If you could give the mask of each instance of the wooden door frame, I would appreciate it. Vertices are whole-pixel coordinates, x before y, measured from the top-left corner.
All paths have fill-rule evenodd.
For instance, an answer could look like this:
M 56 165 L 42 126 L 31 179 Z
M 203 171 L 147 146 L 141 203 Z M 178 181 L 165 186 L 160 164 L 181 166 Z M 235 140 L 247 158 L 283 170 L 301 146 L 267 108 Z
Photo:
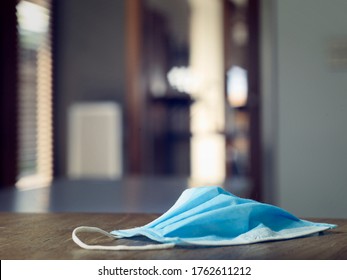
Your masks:
M 141 0 L 127 0 L 125 4 L 125 27 L 126 31 L 125 44 L 125 64 L 126 76 L 125 109 L 126 107 L 125 116 L 127 125 L 125 130 L 126 136 L 126 142 L 125 146 L 127 156 L 125 161 L 126 169 L 126 173 L 130 175 L 140 175 L 144 172 L 143 159 L 143 154 L 144 144 L 142 126 L 143 122 L 145 98 L 145 94 L 143 86 L 142 63 L 142 44 L 143 46 L 142 36 L 143 4 Z
M 261 146 L 262 139 L 261 130 L 262 132 L 261 111 L 262 106 L 261 102 L 260 79 L 260 0 L 249 0 L 248 18 L 247 19 L 249 26 L 249 50 L 248 54 L 249 58 L 249 62 L 248 73 L 249 77 L 248 81 L 249 95 L 250 123 L 250 160 L 251 164 L 250 173 L 253 182 L 251 196 L 254 199 L 259 200 L 263 200 L 262 153 L 262 144 Z
M 245 20 L 248 27 L 248 44 L 246 56 L 247 56 L 247 63 L 246 67 L 248 72 L 247 74 L 248 80 L 248 97 L 246 109 L 249 115 L 249 154 L 250 168 L 249 173 L 251 188 L 250 197 L 257 200 L 263 200 L 263 179 L 262 160 L 261 109 L 260 72 L 260 0 L 249 0 Z M 230 29 L 231 22 L 230 20 L 233 7 L 231 5 L 229 0 L 224 0 L 224 23 L 225 61 L 225 72 L 230 65 L 229 57 L 232 55 L 228 41 L 230 37 L 231 30 Z

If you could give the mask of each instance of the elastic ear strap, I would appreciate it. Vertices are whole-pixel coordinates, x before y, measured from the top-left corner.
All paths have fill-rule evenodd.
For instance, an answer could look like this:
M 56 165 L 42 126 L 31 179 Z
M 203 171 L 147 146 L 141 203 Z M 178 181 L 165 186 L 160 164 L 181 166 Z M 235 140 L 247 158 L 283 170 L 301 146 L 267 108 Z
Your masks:
M 77 235 L 78 233 L 83 232 L 100 233 L 108 237 L 115 239 L 117 239 L 122 238 L 111 234 L 99 228 L 95 227 L 82 226 L 74 229 L 72 233 L 72 238 L 74 242 L 82 248 L 90 250 L 151 250 L 166 249 L 171 248 L 175 246 L 175 244 L 154 244 L 139 246 L 117 245 L 113 246 L 95 245 L 91 245 L 87 244 L 80 240 L 80 239 Z

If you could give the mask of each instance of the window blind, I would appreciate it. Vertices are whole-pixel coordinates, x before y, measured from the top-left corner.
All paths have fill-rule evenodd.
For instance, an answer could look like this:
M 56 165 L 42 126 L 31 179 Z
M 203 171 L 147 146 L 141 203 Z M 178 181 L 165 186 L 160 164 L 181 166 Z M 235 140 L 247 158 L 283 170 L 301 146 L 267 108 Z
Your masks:
M 18 161 L 19 165 L 17 187 L 24 188 L 40 187 L 49 185 L 52 179 L 52 67 L 51 44 L 50 11 L 50 0 L 35 0 L 27 1 L 22 0 L 17 3 L 18 35 L 18 89 L 19 93 L 18 116 Z

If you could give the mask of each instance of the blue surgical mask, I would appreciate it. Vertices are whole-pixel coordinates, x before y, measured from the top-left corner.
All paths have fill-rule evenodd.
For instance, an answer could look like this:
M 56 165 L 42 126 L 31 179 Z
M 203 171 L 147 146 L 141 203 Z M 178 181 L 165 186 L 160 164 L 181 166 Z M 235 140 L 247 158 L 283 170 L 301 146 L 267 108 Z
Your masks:
M 185 190 L 174 205 L 165 213 L 158 218 L 146 225 L 130 229 L 120 230 L 115 230 L 109 233 L 95 227 L 79 227 L 74 230 L 72 236 L 74 241 L 83 248 L 89 249 L 124 250 L 142 250 L 172 248 L 176 245 L 183 246 L 224 246 L 256 243 L 261 242 L 288 239 L 309 235 L 327 230 L 336 227 L 336 225 L 323 223 L 316 223 L 300 219 L 282 209 L 272 205 L 262 203 L 249 199 L 240 198 L 219 187 L 199 187 Z M 144 236 L 160 243 L 142 246 L 126 246 L 122 245 L 110 246 L 88 245 L 84 243 L 77 237 L 77 233 L 84 231 L 99 232 L 114 238 L 129 238 L 137 236 Z

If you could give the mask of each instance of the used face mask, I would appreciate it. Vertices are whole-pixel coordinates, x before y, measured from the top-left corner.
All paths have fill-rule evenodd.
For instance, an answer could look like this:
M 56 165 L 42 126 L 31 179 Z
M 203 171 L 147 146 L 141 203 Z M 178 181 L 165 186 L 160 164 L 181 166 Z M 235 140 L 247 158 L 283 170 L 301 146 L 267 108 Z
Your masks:
M 144 226 L 122 230 L 115 230 L 109 233 L 94 227 L 77 227 L 72 234 L 73 240 L 81 247 L 87 249 L 120 250 L 145 250 L 170 248 L 176 245 L 183 246 L 224 246 L 256 243 L 266 241 L 289 239 L 321 232 L 337 226 L 332 224 L 316 223 L 300 219 L 282 209 L 272 205 L 260 203 L 253 200 L 240 198 L 219 187 L 199 187 L 185 190 L 174 205 L 163 215 Z M 142 246 L 127 246 L 123 245 L 111 246 L 87 245 L 76 236 L 80 232 L 98 232 L 113 238 L 128 238 L 138 236 L 144 236 L 161 243 Z

